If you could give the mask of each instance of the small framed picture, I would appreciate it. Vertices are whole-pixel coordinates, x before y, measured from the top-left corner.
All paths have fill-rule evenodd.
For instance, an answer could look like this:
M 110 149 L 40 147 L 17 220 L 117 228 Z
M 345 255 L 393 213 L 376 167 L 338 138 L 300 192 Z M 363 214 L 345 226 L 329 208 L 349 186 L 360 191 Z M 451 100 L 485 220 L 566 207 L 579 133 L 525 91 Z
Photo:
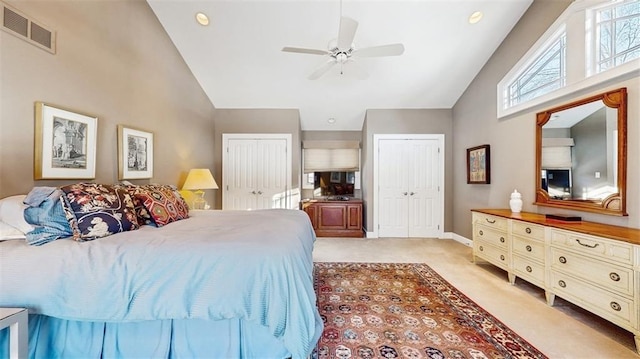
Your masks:
M 57 107 L 41 102 L 35 102 L 35 135 L 34 158 L 34 176 L 35 180 L 46 179 L 94 179 L 96 167 L 97 137 L 97 121 L 96 117 Z
M 487 144 L 467 149 L 467 184 L 490 184 L 490 145 Z
M 120 125 L 118 125 L 118 176 L 119 180 L 132 179 L 147 179 L 153 177 L 153 133 Z
M 340 183 L 341 181 L 341 173 L 339 172 L 331 172 L 330 181 L 332 183 Z
M 346 182 L 349 184 L 355 184 L 355 172 L 347 172 L 346 177 Z

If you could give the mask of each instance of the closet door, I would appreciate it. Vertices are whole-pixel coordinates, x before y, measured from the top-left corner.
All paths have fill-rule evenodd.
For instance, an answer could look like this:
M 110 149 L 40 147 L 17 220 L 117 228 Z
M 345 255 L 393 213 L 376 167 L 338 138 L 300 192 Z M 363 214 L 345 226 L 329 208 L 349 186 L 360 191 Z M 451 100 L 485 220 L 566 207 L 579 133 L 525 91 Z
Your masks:
M 441 156 L 440 149 L 442 140 L 438 138 L 413 138 L 395 139 L 377 139 L 377 168 L 375 180 L 378 191 L 377 199 L 374 203 L 378 214 L 378 237 L 438 237 L 441 232 L 441 225 L 443 209 L 440 161 Z
M 439 206 L 439 180 L 440 176 L 438 162 L 438 152 L 439 144 L 437 140 L 422 139 L 420 140 L 407 140 L 406 146 L 409 148 L 406 150 L 408 180 L 407 188 L 408 192 L 408 237 L 433 237 L 438 235 L 439 230 L 438 226 L 441 213 Z
M 224 181 L 223 186 L 223 209 L 231 209 L 235 210 L 244 209 L 257 209 L 256 182 L 256 164 L 257 142 L 253 139 L 228 139 L 227 146 L 226 160 L 223 170 Z
M 291 139 L 285 135 L 261 135 L 223 134 L 223 141 L 223 190 L 223 209 L 238 210 L 277 208 L 288 208 L 291 164 L 289 150 Z
M 256 209 L 277 208 L 287 208 L 286 203 L 287 195 L 287 185 L 288 181 L 287 174 L 287 143 L 285 139 L 262 139 L 257 141 L 257 150 L 255 163 L 256 169 L 255 173 L 256 177 L 255 184 Z
M 408 194 L 407 185 L 409 174 L 407 170 L 407 162 L 405 146 L 406 140 L 398 140 L 390 139 L 388 140 L 380 140 L 378 149 L 379 153 L 379 162 L 381 170 L 378 172 L 379 190 L 378 200 L 379 216 L 379 228 L 380 236 L 387 237 L 408 237 L 408 204 L 407 206 Z

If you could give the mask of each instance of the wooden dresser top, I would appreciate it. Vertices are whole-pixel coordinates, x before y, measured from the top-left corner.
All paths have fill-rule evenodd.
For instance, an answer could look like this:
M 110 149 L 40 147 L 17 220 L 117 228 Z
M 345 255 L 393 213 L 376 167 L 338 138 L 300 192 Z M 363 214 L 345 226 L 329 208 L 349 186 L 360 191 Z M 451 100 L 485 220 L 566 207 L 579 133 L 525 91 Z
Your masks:
M 547 219 L 544 214 L 531 213 L 527 212 L 513 213 L 508 209 L 472 209 L 472 211 L 512 219 L 538 224 L 550 227 L 573 231 L 626 242 L 638 245 L 640 245 L 640 229 L 610 225 L 593 222 L 581 221 L 573 222 L 569 222 Z

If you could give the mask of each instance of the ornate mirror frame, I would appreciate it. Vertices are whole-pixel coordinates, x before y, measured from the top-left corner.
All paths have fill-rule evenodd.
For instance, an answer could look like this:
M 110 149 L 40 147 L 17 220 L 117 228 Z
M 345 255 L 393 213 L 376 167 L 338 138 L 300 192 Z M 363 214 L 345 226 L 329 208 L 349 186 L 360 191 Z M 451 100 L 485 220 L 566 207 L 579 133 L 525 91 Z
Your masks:
M 536 120 L 536 194 L 535 205 L 591 212 L 610 215 L 627 216 L 626 209 L 626 179 L 627 173 L 626 169 L 627 155 L 627 95 L 626 88 L 620 88 L 576 101 L 537 113 Z M 601 201 L 589 201 L 570 199 L 553 199 L 546 190 L 542 188 L 542 143 L 543 127 L 550 119 L 554 113 L 590 103 L 595 101 L 602 101 L 607 107 L 617 109 L 617 127 L 618 131 L 617 146 L 617 185 L 618 193 L 614 193 L 608 196 Z

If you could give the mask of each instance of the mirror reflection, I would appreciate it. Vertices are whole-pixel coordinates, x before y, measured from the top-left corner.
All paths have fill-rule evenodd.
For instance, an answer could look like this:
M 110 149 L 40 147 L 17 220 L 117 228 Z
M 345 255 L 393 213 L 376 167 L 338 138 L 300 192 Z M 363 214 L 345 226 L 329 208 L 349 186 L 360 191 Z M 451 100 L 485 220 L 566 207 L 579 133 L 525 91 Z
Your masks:
M 618 192 L 617 183 L 617 109 L 608 107 L 600 100 L 552 114 L 549 120 L 542 128 L 542 160 L 541 187 L 554 199 L 600 202 L 609 196 Z
M 536 169 L 537 175 L 536 204 L 546 206 L 567 208 L 618 215 L 625 215 L 626 157 L 626 90 L 624 88 L 594 96 L 538 113 L 537 118 L 537 146 Z

